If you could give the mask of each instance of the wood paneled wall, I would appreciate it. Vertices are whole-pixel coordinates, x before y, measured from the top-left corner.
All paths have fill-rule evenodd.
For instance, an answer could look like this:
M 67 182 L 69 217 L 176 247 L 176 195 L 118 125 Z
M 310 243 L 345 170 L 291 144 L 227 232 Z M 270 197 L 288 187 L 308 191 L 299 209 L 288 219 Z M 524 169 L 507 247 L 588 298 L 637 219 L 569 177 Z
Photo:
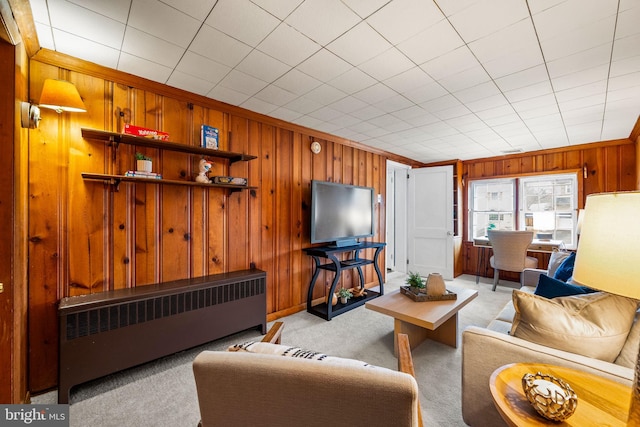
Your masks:
M 37 391 L 57 385 L 57 301 L 62 297 L 144 285 L 158 282 L 255 267 L 267 271 L 267 292 L 269 320 L 304 309 L 313 263 L 302 251 L 309 244 L 310 186 L 312 179 L 370 186 L 385 197 L 386 157 L 360 149 L 340 139 L 321 139 L 293 125 L 277 125 L 261 116 L 224 105 L 177 90 L 175 98 L 166 94 L 168 87 L 157 84 L 158 92 L 150 90 L 155 85 L 145 81 L 142 90 L 133 76 L 130 84 L 111 80 L 88 72 L 70 71 L 57 65 L 31 60 L 30 97 L 38 99 L 45 78 L 63 78 L 74 83 L 85 101 L 87 114 L 69 114 L 43 110 L 40 128 L 29 131 L 29 290 L 30 390 Z M 220 149 L 256 155 L 255 160 L 230 164 L 216 158 L 210 175 L 246 176 L 255 190 L 229 193 L 225 189 L 145 184 L 121 184 L 118 191 L 99 182 L 82 180 L 81 172 L 121 174 L 134 167 L 135 147 L 122 144 L 116 148 L 101 142 L 82 139 L 81 128 L 118 131 L 127 120 L 136 125 L 168 131 L 172 142 L 198 146 L 200 125 L 205 123 L 221 129 Z M 197 173 L 199 156 L 142 148 L 142 152 L 153 158 L 154 170 L 170 180 L 191 180 Z M 377 205 L 376 241 L 385 241 L 385 210 Z M 324 272 L 313 297 L 323 298 L 334 275 Z M 365 267 L 367 287 L 377 285 L 373 266 Z M 351 270 L 341 280 L 347 288 L 358 282 Z M 309 150 L 311 140 L 320 140 L 323 149 L 317 156 Z M 381 269 L 385 271 L 383 255 Z
M 588 194 L 602 192 L 636 190 L 636 144 L 629 139 L 582 145 L 569 148 L 557 149 L 500 157 L 481 159 L 463 162 L 463 182 L 466 184 L 469 180 L 481 178 L 495 178 L 531 174 L 571 172 L 579 171 L 578 176 L 582 186 L 582 192 L 578 197 L 579 208 L 583 208 Z M 464 273 L 475 275 L 479 252 L 468 240 L 468 231 L 465 225 L 464 234 L 463 253 Z M 464 211 L 464 225 L 468 224 L 468 201 L 467 186 L 465 184 L 463 201 Z M 486 259 L 481 268 L 481 273 L 493 278 L 493 272 Z M 550 255 L 535 254 L 538 258 L 540 267 L 545 269 Z M 501 272 L 502 279 L 518 281 L 518 274 Z

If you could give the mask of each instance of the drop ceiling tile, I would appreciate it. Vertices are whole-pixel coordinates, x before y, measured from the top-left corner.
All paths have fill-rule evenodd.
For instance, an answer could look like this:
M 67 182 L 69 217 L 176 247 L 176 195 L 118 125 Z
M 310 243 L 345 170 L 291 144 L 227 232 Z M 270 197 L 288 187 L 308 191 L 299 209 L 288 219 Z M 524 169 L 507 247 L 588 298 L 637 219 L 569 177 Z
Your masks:
M 202 22 L 184 13 L 157 0 L 133 0 L 132 3 L 127 24 L 129 28 L 133 27 L 156 37 L 170 42 L 183 48 L 187 48 L 193 39 Z
M 588 107 L 566 111 L 562 110 L 563 121 L 566 126 L 575 126 L 586 123 L 591 123 L 602 120 L 605 112 L 604 104 L 600 104 Z
M 274 81 L 275 85 L 298 95 L 302 95 L 321 85 L 321 82 L 314 78 L 292 67 L 286 74 Z
M 478 117 L 484 121 L 514 114 L 515 112 L 511 105 L 504 105 L 492 109 L 484 110 L 477 112 Z
M 296 111 L 291 110 L 283 107 L 280 107 L 270 113 L 272 117 L 287 121 L 292 121 L 302 116 L 302 114 Z
M 538 14 L 545 10 L 550 9 L 566 1 L 567 0 L 537 0 L 529 2 L 529 7 L 532 14 Z
M 435 3 L 430 1 L 396 0 L 387 4 L 368 18 L 367 21 L 374 29 L 393 44 L 395 45 L 430 27 L 438 22 L 443 20 L 444 16 Z
M 522 87 L 512 90 L 503 93 L 509 102 L 513 103 L 532 98 L 553 93 L 553 90 L 549 81 L 543 81 L 543 82 L 532 84 L 528 86 Z
M 464 41 L 460 37 L 456 31 L 447 20 L 443 20 L 418 34 L 397 45 L 398 49 L 400 50 L 416 64 L 422 64 L 441 56 L 464 45 Z
M 617 90 L 612 91 L 608 91 L 607 96 L 607 103 L 615 102 L 620 101 L 625 101 L 640 102 L 635 100 L 640 100 L 640 86 L 634 86 L 628 88 Z M 640 108 L 637 109 L 640 111 Z
M 42 24 L 37 22 L 34 23 L 38 37 L 38 41 L 41 48 L 46 48 L 54 51 L 56 50 L 53 37 L 52 29 L 47 25 Z
M 483 63 L 484 66 L 493 79 L 497 79 L 506 76 L 544 64 L 544 60 L 538 47 L 536 46 L 526 46 L 522 49 L 512 52 L 508 55 Z
M 362 90 L 352 95 L 353 96 L 367 103 L 371 104 L 375 104 L 383 100 L 390 98 L 396 94 L 396 93 L 386 86 L 380 83 L 378 83 Z
M 522 88 L 542 82 L 549 81 L 548 75 L 545 66 L 542 64 L 495 79 L 495 81 L 498 86 L 503 92 L 507 92 L 516 89 Z
M 237 106 L 241 104 L 248 99 L 249 99 L 250 95 L 245 94 L 233 89 L 219 85 L 211 90 L 207 95 L 207 97 L 233 105 Z
M 640 85 L 640 70 L 635 72 L 611 78 L 608 82 L 608 91 L 614 91 L 634 87 Z
M 467 108 L 474 112 L 478 112 L 498 108 L 509 104 L 502 93 L 490 96 L 474 101 L 466 103 Z
M 569 142 L 571 145 L 575 145 L 595 142 L 600 140 L 601 126 L 601 121 L 597 121 L 590 123 L 582 123 L 578 125 L 574 126 L 567 126 L 566 130 L 569 138 Z
M 247 95 L 252 96 L 267 86 L 267 82 L 261 80 L 238 70 L 232 70 L 220 83 L 219 85 L 232 89 Z
M 352 96 L 347 96 L 329 105 L 334 109 L 340 111 L 343 113 L 350 113 L 354 111 L 360 110 L 368 106 L 366 103 Z
M 281 24 L 258 45 L 259 50 L 291 66 L 295 66 L 311 56 L 322 47 L 287 24 Z
M 307 114 L 310 116 L 317 119 L 321 120 L 325 122 L 330 121 L 342 115 L 343 113 L 339 111 L 329 107 L 324 107 Z
M 305 0 L 251 0 L 251 2 L 257 5 L 279 19 L 283 20 Z M 178 1 L 183 1 L 181 0 L 175 0 Z
M 555 105 L 542 106 L 539 108 L 535 108 L 529 109 L 522 111 L 518 111 L 519 116 L 526 121 L 531 118 L 545 116 L 554 114 L 559 111 L 558 106 L 554 104 Z
M 122 52 L 136 56 L 146 60 L 160 64 L 164 66 L 173 68 L 176 66 L 184 52 L 184 49 L 176 45 L 174 45 L 162 39 L 158 38 L 132 27 L 128 27 L 122 45 Z
M 557 101 L 553 94 L 547 94 L 532 98 L 529 98 L 521 101 L 510 103 L 517 112 L 522 112 L 539 108 L 544 107 L 552 106 L 556 105 Z
M 358 68 L 377 80 L 381 81 L 405 72 L 415 67 L 415 64 L 411 61 L 403 54 L 394 47 L 371 59 L 358 66 Z
M 490 81 L 472 87 L 470 88 L 454 92 L 453 94 L 457 99 L 463 103 L 471 102 L 482 99 L 487 97 L 502 94 L 496 86 L 494 82 Z
M 585 70 L 565 75 L 560 77 L 556 77 L 552 79 L 552 84 L 555 91 L 559 91 L 590 84 L 607 78 L 609 71 L 609 67 L 607 63 L 602 65 Z
M 466 8 L 449 16 L 449 20 L 458 30 L 462 38 L 468 43 L 498 31 L 512 24 L 524 19 L 528 18 L 528 10 L 525 2 L 516 2 L 509 0 L 480 0 Z
M 251 46 L 255 46 L 260 42 L 279 25 L 281 21 L 258 6 L 248 0 L 218 0 L 212 12 L 207 18 L 205 22 L 208 25 L 219 30 L 226 34 Z
M 450 92 L 458 92 L 487 82 L 491 80 L 491 78 L 482 66 L 478 65 L 461 72 L 439 79 L 438 82 L 443 88 Z
M 478 66 L 478 62 L 467 46 L 463 46 L 420 65 L 420 67 L 428 73 L 430 77 L 436 80 L 442 79 L 447 77 Z
M 607 80 L 601 80 L 603 81 L 596 82 L 586 85 L 560 91 L 556 91 L 555 95 L 557 100 L 560 104 L 568 102 L 582 99 L 589 96 L 599 95 L 604 99 L 607 89 Z
M 403 120 L 410 119 L 427 115 L 430 115 L 424 109 L 415 105 L 410 106 L 410 107 L 394 111 L 395 112 L 391 113 L 394 117 L 397 117 Z
M 352 66 L 331 52 L 325 49 L 321 49 L 316 53 L 295 68 L 323 82 L 326 82 L 346 72 L 352 68 Z
M 608 16 L 615 15 L 618 2 L 609 0 L 603 1 L 594 1 L 586 2 L 579 0 L 568 0 L 548 9 L 541 11 L 533 15 L 533 20 L 538 32 L 540 40 L 544 41 L 574 30 L 589 26 L 603 18 Z
M 125 25 L 122 23 L 68 2 L 64 1 L 53 1 L 49 3 L 50 20 L 52 28 L 61 30 L 79 37 L 113 48 L 118 48 L 121 46 L 125 31 Z
M 238 64 L 251 52 L 252 48 L 245 44 L 207 25 L 203 25 L 191 44 L 189 50 L 230 67 L 234 67 Z
M 337 117 L 330 122 L 341 128 L 345 128 L 353 125 L 360 122 L 361 120 L 349 114 L 344 114 L 338 117 Z
M 166 84 L 170 86 L 185 90 L 203 96 L 210 92 L 214 85 L 209 81 L 201 79 L 189 74 L 180 71 L 174 70 L 168 80 Z
M 625 75 L 634 73 L 640 71 L 640 55 L 632 57 L 628 57 L 611 63 L 610 74 L 611 77 L 617 77 Z
M 328 83 L 332 86 L 348 94 L 352 94 L 360 91 L 372 85 L 376 84 L 376 80 L 359 69 L 353 66 L 351 69 L 331 80 Z
M 255 97 L 251 97 L 246 101 L 241 104 L 240 103 L 240 107 L 255 112 L 266 115 L 269 115 L 272 111 L 276 110 L 279 106 L 270 103 L 262 100 Z
M 513 136 L 530 135 L 530 132 L 524 123 L 520 121 L 516 122 L 507 123 L 502 125 L 493 126 L 492 128 L 497 134 L 506 139 L 511 139 L 509 138 Z
M 376 56 L 389 49 L 391 45 L 369 26 L 366 22 L 362 22 L 325 47 L 330 51 L 352 65 L 356 66 Z
M 366 18 L 386 4 L 390 2 L 390 0 L 342 0 L 344 4 L 345 4 L 362 18 Z
M 440 120 L 447 121 L 450 119 L 467 115 L 471 112 L 468 107 L 463 105 L 459 105 L 451 108 L 445 109 L 446 110 L 433 111 L 433 115 L 440 119 Z
M 446 120 L 446 123 L 450 126 L 462 133 L 465 133 L 469 131 L 476 130 L 486 129 L 487 128 L 486 124 L 479 119 L 475 114 L 469 114 L 451 118 Z
M 413 126 L 422 127 L 434 123 L 441 121 L 439 118 L 432 114 L 423 110 L 423 114 L 419 115 L 419 116 L 403 118 L 403 122 L 405 122 Z M 391 113 L 396 115 L 398 112 Z
M 564 125 L 562 120 L 562 116 L 558 113 L 550 115 L 527 119 L 525 122 L 528 128 L 534 133 L 543 131 L 563 129 Z
M 304 97 L 313 101 L 315 101 L 323 105 L 328 105 L 333 103 L 345 97 L 346 95 L 345 93 L 327 84 L 323 84 L 305 94 Z
M 603 45 L 562 58 L 547 62 L 549 73 L 552 79 L 587 70 L 598 66 L 607 65 L 610 60 L 612 49 L 611 43 Z
M 256 94 L 255 97 L 263 101 L 270 103 L 279 107 L 287 104 L 298 97 L 298 96 L 291 92 L 285 90 L 274 85 L 269 85 Z
M 31 7 L 32 14 L 35 24 L 42 24 L 47 26 L 51 25 L 48 7 L 47 4 L 47 0 L 30 0 L 29 3 Z
M 448 92 L 442 86 L 442 85 L 434 81 L 434 82 L 421 86 L 417 88 L 402 92 L 403 95 L 413 102 L 417 104 L 421 104 L 440 97 L 446 95 Z
M 339 125 L 335 124 L 331 122 L 325 122 L 318 125 L 317 130 L 328 133 L 336 136 L 336 132 L 342 127 Z M 287 120 L 290 121 L 292 120 Z
M 506 124 L 517 122 L 521 122 L 522 120 L 520 116 L 514 112 L 494 117 L 483 118 L 483 122 L 488 126 L 492 128 L 496 126 L 500 126 Z M 477 114 L 481 114 L 484 112 L 480 112 Z
M 231 68 L 194 53 L 192 52 L 186 52 L 178 64 L 176 70 L 192 76 L 194 76 L 205 81 L 217 84 L 225 76 L 231 71 Z
M 560 130 L 555 130 L 539 132 L 535 134 L 535 136 L 541 146 L 546 149 L 559 147 L 568 145 L 569 143 L 568 138 L 564 129 Z
M 322 104 L 314 100 L 309 99 L 303 96 L 294 100 L 285 106 L 287 108 L 299 112 L 303 114 L 307 114 L 318 109 L 324 106 Z
M 117 69 L 121 71 L 162 83 L 166 83 L 173 69 L 140 57 L 134 56 L 122 51 L 119 60 Z
M 217 0 L 207 0 L 189 1 L 187 2 L 183 0 L 159 0 L 164 3 L 202 22 L 211 11 Z M 129 3 L 130 0 L 118 0 L 120 1 Z M 94 1 L 92 0 L 82 0 L 85 1 Z
M 236 69 L 266 82 L 272 82 L 287 73 L 291 68 L 290 66 L 272 57 L 257 50 L 254 50 L 237 65 Z
M 545 56 L 546 61 L 552 61 L 562 58 L 606 44 L 610 44 L 613 39 L 616 16 L 612 15 L 585 27 L 575 29 L 569 32 L 563 33 L 551 38 L 543 40 L 540 43 Z
M 55 46 L 57 51 L 76 57 L 82 57 L 86 60 L 97 64 L 112 68 L 117 68 L 120 55 L 119 51 L 101 44 L 67 33 L 53 29 L 52 34 L 55 41 Z
M 375 104 L 374 105 L 387 113 L 390 113 L 407 108 L 413 105 L 415 105 L 405 97 L 399 94 L 389 97 Z
M 628 9 L 620 9 L 621 11 L 618 17 L 616 28 L 616 38 L 624 38 L 629 36 L 638 34 L 640 30 L 638 27 L 638 23 L 640 20 L 640 5 L 634 0 L 632 0 Z
M 507 56 L 512 52 L 517 52 L 525 47 L 539 49 L 539 46 L 534 27 L 530 19 L 523 19 L 494 33 L 470 43 L 469 47 L 479 61 L 484 63 Z
M 382 110 L 373 106 L 366 106 L 364 108 L 350 112 L 349 114 L 361 120 L 369 120 L 373 118 L 381 116 L 386 113 Z
M 432 78 L 425 73 L 427 72 L 416 66 L 414 66 L 406 71 L 392 77 L 388 79 L 384 80 L 384 84 L 400 94 L 423 86 L 435 82 Z
M 107 2 L 103 1 L 87 0 L 69 0 L 69 2 L 83 7 L 92 11 L 123 23 L 127 22 L 131 0 L 111 0 Z M 34 1 L 30 1 L 30 5 L 34 6 Z M 49 5 L 51 5 L 55 2 L 49 0 Z M 38 0 L 38 2 L 45 0 Z
M 340 0 L 306 0 L 294 11 L 287 17 L 286 22 L 292 26 L 301 33 L 313 40 L 320 45 L 324 46 L 342 35 L 361 21 L 360 17 L 346 6 Z M 318 24 L 309 26 L 310 22 Z

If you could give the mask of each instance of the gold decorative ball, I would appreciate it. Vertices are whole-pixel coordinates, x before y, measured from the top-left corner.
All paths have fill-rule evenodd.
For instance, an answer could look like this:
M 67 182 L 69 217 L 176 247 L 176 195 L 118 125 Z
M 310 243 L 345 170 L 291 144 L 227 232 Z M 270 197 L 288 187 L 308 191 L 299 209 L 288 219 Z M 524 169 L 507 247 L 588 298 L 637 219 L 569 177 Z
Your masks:
M 535 374 L 528 373 L 523 376 L 522 381 L 523 390 L 528 400 L 540 415 L 549 420 L 559 422 L 564 420 L 571 416 L 575 411 L 578 402 L 576 394 L 569 385 L 561 379 L 545 374 L 539 372 Z

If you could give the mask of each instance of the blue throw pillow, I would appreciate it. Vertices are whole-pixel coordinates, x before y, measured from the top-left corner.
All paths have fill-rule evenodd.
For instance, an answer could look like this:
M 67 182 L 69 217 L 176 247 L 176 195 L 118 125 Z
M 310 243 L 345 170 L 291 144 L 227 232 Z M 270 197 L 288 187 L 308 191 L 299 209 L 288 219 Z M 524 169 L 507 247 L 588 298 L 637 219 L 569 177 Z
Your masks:
M 564 282 L 547 276 L 542 273 L 539 277 L 539 281 L 534 294 L 551 299 L 557 297 L 585 294 L 595 292 L 593 289 L 587 287 L 570 284 Z
M 557 269 L 553 277 L 555 279 L 562 280 L 560 281 L 566 282 L 570 278 L 571 278 L 573 274 L 573 270 L 575 262 L 576 253 L 572 252 L 568 257 L 564 259 L 564 260 Z

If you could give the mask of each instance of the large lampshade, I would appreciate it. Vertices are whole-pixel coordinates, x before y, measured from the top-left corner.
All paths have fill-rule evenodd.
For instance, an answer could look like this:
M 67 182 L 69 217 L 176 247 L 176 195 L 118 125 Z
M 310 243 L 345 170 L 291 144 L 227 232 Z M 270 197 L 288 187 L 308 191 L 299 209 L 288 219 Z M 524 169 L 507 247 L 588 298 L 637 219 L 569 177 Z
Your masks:
M 64 111 L 71 112 L 86 112 L 85 106 L 75 86 L 71 83 L 67 81 L 61 80 L 46 79 L 42 90 L 39 107 L 53 109 L 59 113 Z
M 640 192 L 619 192 L 588 195 L 587 199 L 573 274 L 573 280 L 583 285 L 603 291 L 640 300 L 640 224 L 638 220 L 640 213 Z M 640 359 L 636 363 L 634 385 L 632 391 L 630 411 L 627 426 L 640 426 Z

